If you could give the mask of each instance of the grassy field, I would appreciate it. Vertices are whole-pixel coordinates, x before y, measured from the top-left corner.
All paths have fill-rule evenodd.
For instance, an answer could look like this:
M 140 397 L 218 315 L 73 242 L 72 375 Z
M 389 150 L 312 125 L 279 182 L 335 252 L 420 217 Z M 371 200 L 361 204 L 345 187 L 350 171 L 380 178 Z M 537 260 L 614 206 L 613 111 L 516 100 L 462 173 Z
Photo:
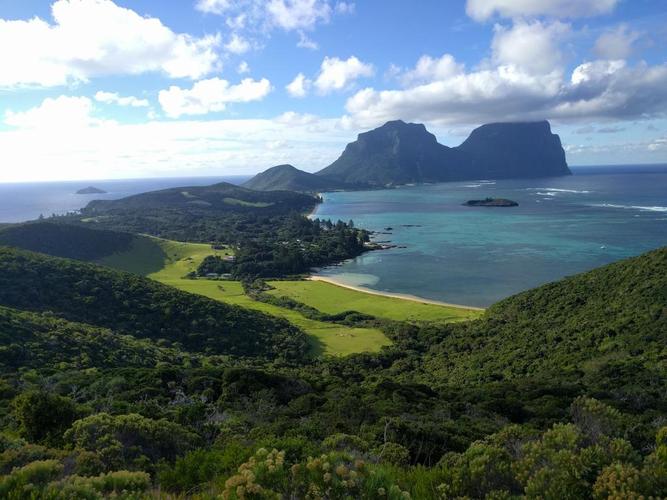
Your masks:
M 243 291 L 241 283 L 236 281 L 196 280 L 183 278 L 190 272 L 195 271 L 204 257 L 214 254 L 222 256 L 232 254 L 232 250 L 215 250 L 208 244 L 184 243 L 144 236 L 136 237 L 131 249 L 100 260 L 100 264 L 146 276 L 176 288 L 224 302 L 256 310 L 286 319 L 309 335 L 314 355 L 326 355 L 341 356 L 362 352 L 375 352 L 392 343 L 380 330 L 368 328 L 353 328 L 309 319 L 295 311 L 252 300 Z M 310 281 L 275 281 L 270 283 L 276 289 L 269 292 L 279 296 L 288 296 L 326 313 L 335 313 L 350 310 L 354 310 L 383 318 L 412 321 L 457 321 L 478 317 L 479 312 L 446 307 L 368 294 L 340 287 L 329 283 Z
M 310 335 L 313 354 L 342 356 L 360 352 L 374 352 L 391 343 L 382 332 L 376 329 L 360 328 L 352 328 L 308 319 L 294 311 L 255 301 L 244 294 L 241 283 L 234 281 L 194 280 L 182 278 L 189 273 L 196 270 L 203 258 L 212 254 L 221 255 L 232 255 L 230 250 L 213 250 L 211 246 L 206 244 L 184 243 L 149 237 L 138 237 L 130 250 L 99 260 L 100 264 L 146 276 L 166 284 L 185 291 L 198 294 L 227 303 L 257 310 L 286 319 Z
M 352 310 L 387 319 L 406 321 L 446 322 L 467 320 L 479 317 L 483 312 L 419 302 L 396 298 L 369 294 L 346 288 L 322 281 L 273 281 L 269 284 L 275 288 L 269 292 L 276 296 L 286 296 L 315 308 L 326 313 L 333 314 Z
M 241 282 L 231 281 L 168 279 L 160 281 L 188 292 L 203 295 L 216 300 L 257 310 L 286 319 L 306 332 L 311 338 L 311 344 L 315 355 L 336 355 L 340 356 L 361 352 L 374 352 L 391 343 L 382 332 L 376 329 L 360 328 L 351 328 L 335 324 L 311 320 L 294 311 L 255 301 L 244 294 Z

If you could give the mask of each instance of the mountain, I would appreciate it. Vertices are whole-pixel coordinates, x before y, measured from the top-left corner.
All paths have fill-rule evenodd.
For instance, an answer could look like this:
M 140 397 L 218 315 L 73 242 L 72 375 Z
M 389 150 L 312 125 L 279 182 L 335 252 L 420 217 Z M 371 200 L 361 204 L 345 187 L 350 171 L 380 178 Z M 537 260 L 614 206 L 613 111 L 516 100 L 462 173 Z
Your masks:
M 360 134 L 355 142 L 348 144 L 341 156 L 333 163 L 315 174 L 331 180 L 353 184 L 365 184 L 381 186 L 411 183 L 455 181 L 488 178 L 540 177 L 570 174 L 559 137 L 551 133 L 549 122 L 488 124 L 475 129 L 467 140 L 458 147 L 452 148 L 439 144 L 434 135 L 427 131 L 423 124 L 406 123 L 399 120 L 388 122 L 379 128 Z
M 496 123 L 484 125 L 474 130 L 470 135 L 457 149 L 471 157 L 470 171 L 477 173 L 476 178 L 490 179 L 544 177 L 567 175 L 572 174 L 569 170 L 559 136 L 551 133 L 550 124 L 546 121 L 528 123 Z
M 376 186 L 393 185 L 417 182 L 434 182 L 463 178 L 467 160 L 456 151 L 438 143 L 434 135 L 428 132 L 423 124 L 406 123 L 400 120 L 388 122 L 381 127 L 358 135 L 358 140 L 347 145 L 341 156 L 333 163 L 315 174 L 330 179 L 350 183 L 365 183 Z M 449 167 L 446 172 L 443 167 Z
M 277 191 L 281 190 L 314 193 L 322 191 L 330 191 L 346 189 L 352 189 L 356 186 L 351 185 L 331 179 L 326 178 L 300 170 L 289 164 L 285 164 L 269 168 L 265 171 L 258 174 L 242 185 L 250 189 L 262 191 Z

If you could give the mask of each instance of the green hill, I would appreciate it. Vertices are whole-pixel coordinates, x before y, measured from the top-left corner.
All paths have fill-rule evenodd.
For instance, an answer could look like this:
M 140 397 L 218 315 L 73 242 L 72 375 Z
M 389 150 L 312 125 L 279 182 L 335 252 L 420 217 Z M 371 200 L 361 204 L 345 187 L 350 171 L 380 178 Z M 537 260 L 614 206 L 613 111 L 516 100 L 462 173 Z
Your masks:
M 511 381 L 529 377 L 540 377 L 574 381 L 595 386 L 613 383 L 608 389 L 617 393 L 653 392 L 655 397 L 664 398 L 660 388 L 667 380 L 667 247 L 633 258 L 625 260 L 528 291 L 499 302 L 489 309 L 481 321 L 448 327 L 442 341 L 430 349 L 425 366 L 426 370 L 443 382 L 457 384 L 474 384 L 497 380 Z
M 61 370 L 70 369 L 144 367 L 154 367 L 161 363 L 177 366 L 196 357 L 177 349 L 158 346 L 149 340 L 141 340 L 106 329 L 80 323 L 76 323 L 57 318 L 51 314 L 22 311 L 0 306 L 0 373 L 8 373 L 23 368 Z
M 162 339 L 179 343 L 189 350 L 214 354 L 235 354 L 240 356 L 291 357 L 303 356 L 308 346 L 305 335 L 285 321 L 259 313 L 180 291 L 149 279 L 86 263 L 29 252 L 0 247 L 0 305 L 37 312 L 51 312 L 67 320 L 108 328 L 140 338 Z
M 56 256 L 87 261 L 96 260 L 110 255 L 128 250 L 133 244 L 136 237 L 130 234 L 46 221 L 12 225 L 0 229 L 0 245 L 15 247 Z
M 256 191 L 224 182 L 208 186 L 199 186 L 181 187 L 143 193 L 116 200 L 96 200 L 91 202 L 83 209 L 82 213 L 87 216 L 98 216 L 125 210 L 138 209 L 152 211 L 158 209 L 180 209 L 185 211 L 218 213 L 223 212 L 265 212 L 273 215 L 295 211 L 306 211 L 314 207 L 317 201 L 314 197 L 303 194 L 288 192 L 274 192 Z
M 290 191 L 315 193 L 319 192 L 349 189 L 354 189 L 360 187 L 330 179 L 300 170 L 291 165 L 279 165 L 270 168 L 265 171 L 258 174 L 251 179 L 244 183 L 244 187 L 256 190 L 267 191 L 287 190 Z

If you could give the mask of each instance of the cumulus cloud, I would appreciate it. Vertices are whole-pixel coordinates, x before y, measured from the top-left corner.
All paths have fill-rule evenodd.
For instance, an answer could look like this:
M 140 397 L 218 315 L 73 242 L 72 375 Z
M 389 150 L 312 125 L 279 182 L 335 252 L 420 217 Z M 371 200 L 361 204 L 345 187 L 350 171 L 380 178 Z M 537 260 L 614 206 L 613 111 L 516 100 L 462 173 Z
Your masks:
M 108 104 L 116 104 L 120 106 L 141 107 L 148 107 L 149 103 L 147 99 L 142 99 L 132 96 L 128 96 L 124 97 L 114 92 L 98 91 L 94 97 L 96 101 Z
M 20 85 L 55 86 L 74 81 L 86 81 L 93 76 L 119 74 L 137 74 L 153 71 L 161 71 L 172 77 L 197 79 L 207 74 L 217 67 L 219 60 L 216 50 L 220 42 L 219 35 L 199 37 L 175 33 L 156 18 L 144 17 L 132 10 L 118 6 L 112 0 L 58 0 L 51 5 L 53 24 L 36 17 L 29 20 L 12 20 L 0 19 L 0 46 L 12 49 L 0 51 L 0 86 L 7 87 Z
M 610 60 L 619 59 L 625 59 L 629 57 L 633 51 L 633 44 L 640 38 L 640 33 L 629 29 L 627 25 L 621 25 L 614 29 L 607 31 L 601 35 L 596 41 L 594 49 L 595 54 L 601 59 L 606 59 Z
M 392 74 L 398 74 L 400 79 L 404 85 L 408 86 L 410 85 L 446 79 L 462 73 L 464 69 L 464 65 L 457 62 L 453 56 L 449 54 L 445 54 L 437 59 L 427 55 L 422 56 L 417 62 L 415 68 L 406 72 L 402 73 L 400 69 L 394 66 L 389 69 Z
M 643 63 L 630 67 L 622 61 L 593 61 L 578 65 L 569 76 L 556 72 L 533 74 L 515 65 L 506 65 L 464 73 L 399 90 L 376 90 L 372 88 L 363 89 L 348 99 L 346 106 L 352 120 L 363 126 L 374 126 L 385 121 L 398 118 L 444 124 L 473 124 L 499 120 L 556 119 L 564 121 L 641 119 L 667 115 L 667 64 L 652 66 Z
M 306 33 L 312 31 L 319 25 L 329 23 L 334 15 L 348 15 L 355 12 L 355 4 L 351 2 L 333 2 L 333 0 L 198 0 L 195 7 L 202 12 L 224 16 L 225 22 L 230 29 L 236 32 L 244 31 L 246 38 L 257 38 L 269 36 L 272 31 L 277 30 L 288 32 L 295 32 L 300 36 L 296 46 L 313 50 L 319 47 Z
M 249 51 L 252 47 L 250 42 L 243 37 L 237 34 L 238 33 L 233 33 L 230 38 L 228 42 L 224 46 L 227 51 L 236 54 L 243 54 Z
M 272 23 L 286 31 L 304 29 L 311 29 L 319 22 L 328 22 L 332 11 L 331 7 L 327 1 L 319 0 L 269 0 L 267 7 Z
M 39 105 L 24 111 L 15 112 L 10 110 L 5 113 L 4 122 L 9 126 L 22 129 L 62 129 L 83 128 L 100 124 L 102 121 L 92 117 L 93 103 L 88 97 L 76 97 L 63 95 L 56 98 L 47 98 Z
M 469 16 L 478 21 L 485 21 L 495 16 L 510 18 L 521 18 L 541 16 L 547 16 L 559 18 L 569 18 L 593 16 L 610 13 L 620 1 L 617 0 L 487 0 L 467 0 L 466 11 Z
M 533 73 L 549 73 L 560 67 L 562 57 L 559 48 L 559 42 L 570 33 L 570 26 L 561 22 L 545 23 L 538 21 L 529 22 L 518 21 L 510 28 L 496 25 L 494 29 L 494 37 L 492 43 L 493 58 L 497 65 L 514 65 Z
M 245 61 L 241 61 L 237 67 L 237 73 L 241 74 L 245 74 L 250 72 L 250 68 L 248 63 Z
M 249 78 L 243 79 L 238 85 L 231 85 L 228 81 L 216 77 L 196 82 L 189 90 L 176 86 L 172 86 L 168 89 L 159 91 L 158 99 L 166 115 L 173 118 L 177 118 L 183 115 L 201 115 L 213 112 L 223 111 L 228 103 L 234 103 L 255 101 L 263 99 L 271 91 L 271 85 L 268 79 L 254 80 Z
M 347 60 L 343 60 L 336 57 L 325 57 L 321 65 L 320 71 L 314 82 L 315 87 L 322 93 L 326 94 L 336 90 L 341 90 L 347 88 L 358 79 L 364 77 L 371 77 L 374 73 L 373 65 L 362 62 L 356 56 L 351 56 Z
M 307 94 L 312 82 L 303 75 L 303 73 L 299 73 L 292 82 L 287 85 L 286 88 L 290 96 L 298 98 L 305 97 Z
M 232 0 L 197 0 L 195 7 L 198 10 L 202 12 L 221 15 L 227 11 L 232 7 Z

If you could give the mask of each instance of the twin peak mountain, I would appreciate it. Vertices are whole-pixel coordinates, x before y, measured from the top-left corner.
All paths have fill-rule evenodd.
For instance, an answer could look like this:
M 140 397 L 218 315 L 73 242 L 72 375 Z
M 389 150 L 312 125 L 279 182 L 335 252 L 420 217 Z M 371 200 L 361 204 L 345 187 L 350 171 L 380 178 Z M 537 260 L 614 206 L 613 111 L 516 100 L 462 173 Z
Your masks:
M 275 166 L 257 175 L 245 183 L 244 187 L 257 190 L 286 190 L 308 192 L 386 187 L 415 183 L 427 183 L 484 179 L 530 178 L 571 175 L 559 137 L 551 132 L 550 124 L 546 121 L 522 123 L 496 123 L 483 125 L 473 131 L 461 145 L 451 148 L 438 143 L 435 136 L 427 130 L 423 124 L 408 123 L 399 120 L 388 122 L 379 128 L 359 134 L 357 140 L 348 144 L 339 158 L 330 165 L 314 174 L 302 171 L 290 165 Z

